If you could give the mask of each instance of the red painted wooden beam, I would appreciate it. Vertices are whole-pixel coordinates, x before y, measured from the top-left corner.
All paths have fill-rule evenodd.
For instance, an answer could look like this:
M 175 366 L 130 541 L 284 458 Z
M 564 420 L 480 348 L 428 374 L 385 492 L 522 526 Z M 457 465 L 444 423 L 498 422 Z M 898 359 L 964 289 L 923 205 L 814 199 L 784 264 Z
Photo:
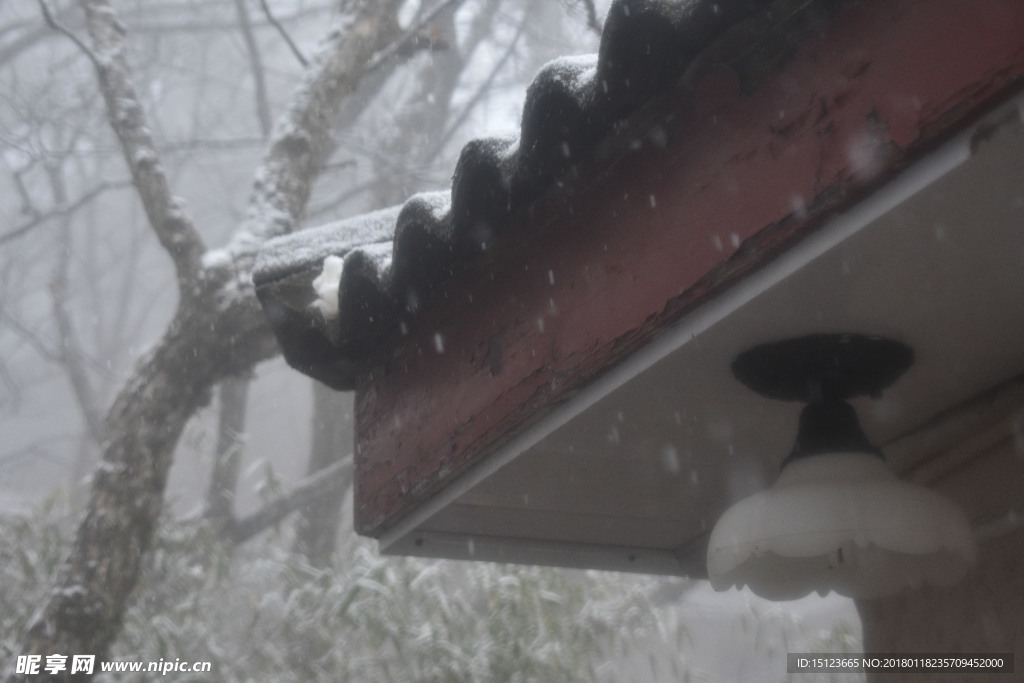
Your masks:
M 666 94 L 636 150 L 596 170 L 569 199 L 558 201 L 557 191 L 528 218 L 542 235 L 446 284 L 411 328 L 381 355 L 387 359 L 360 378 L 357 399 L 356 526 L 358 532 L 376 537 L 559 403 L 658 333 L 856 200 L 1017 89 L 1024 78 L 1024 4 L 1016 0 L 867 0 L 849 4 L 832 21 L 810 33 L 784 62 L 745 91 L 746 82 L 724 57 L 706 65 L 690 86 Z

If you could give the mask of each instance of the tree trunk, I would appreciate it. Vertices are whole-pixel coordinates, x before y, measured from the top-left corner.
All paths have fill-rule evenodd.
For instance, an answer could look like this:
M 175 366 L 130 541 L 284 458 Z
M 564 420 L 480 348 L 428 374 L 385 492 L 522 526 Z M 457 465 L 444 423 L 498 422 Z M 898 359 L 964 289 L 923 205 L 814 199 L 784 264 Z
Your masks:
M 176 265 L 180 295 L 178 310 L 159 345 L 139 365 L 120 392 L 104 421 L 103 459 L 93 477 L 90 502 L 58 581 L 30 625 L 20 655 L 81 654 L 105 660 L 116 636 L 163 506 L 165 484 L 175 448 L 188 419 L 210 399 L 212 388 L 222 379 L 250 373 L 255 364 L 278 352 L 254 295 L 249 272 L 262 241 L 295 228 L 301 220 L 312 184 L 330 147 L 330 130 L 341 100 L 352 91 L 376 54 L 396 39 L 398 0 L 362 0 L 346 13 L 337 30 L 331 32 L 298 88 L 256 172 L 247 217 L 226 249 L 203 256 L 203 245 L 180 201 L 171 195 L 127 64 L 124 28 L 107 0 L 83 0 L 92 46 L 74 38 L 95 65 L 110 124 L 115 129 L 152 228 Z M 70 674 L 70 667 L 54 675 L 11 674 L 7 682 L 49 680 L 90 680 L 92 674 Z
M 312 443 L 307 476 L 311 476 L 327 467 L 352 457 L 351 398 L 319 383 L 313 383 L 314 411 L 312 423 Z M 351 468 L 349 468 L 347 480 L 339 482 L 333 494 L 323 496 L 302 508 L 296 527 L 295 550 L 304 555 L 313 566 L 322 567 L 327 565 L 335 549 L 341 517 L 343 501 L 351 483 Z
M 234 516 L 234 500 L 243 448 L 248 394 L 250 378 L 230 378 L 222 382 L 218 390 L 219 414 L 218 429 L 213 468 L 207 495 L 205 515 L 216 527 L 224 528 L 232 523 Z
M 253 304 L 237 306 L 229 320 L 218 321 L 220 312 L 213 305 L 179 314 L 158 349 L 141 364 L 106 416 L 103 461 L 93 475 L 91 498 L 58 586 L 31 625 L 23 653 L 45 655 L 57 653 L 94 654 L 103 659 L 121 626 L 128 597 L 137 581 L 144 553 L 148 550 L 158 516 L 162 510 L 164 489 L 174 449 L 189 418 L 209 400 L 212 383 L 227 373 L 243 370 L 276 353 L 275 342 Z M 232 347 L 232 340 L 245 335 L 246 343 Z M 85 680 L 57 675 L 53 680 Z M 27 680 L 14 675 L 10 681 Z

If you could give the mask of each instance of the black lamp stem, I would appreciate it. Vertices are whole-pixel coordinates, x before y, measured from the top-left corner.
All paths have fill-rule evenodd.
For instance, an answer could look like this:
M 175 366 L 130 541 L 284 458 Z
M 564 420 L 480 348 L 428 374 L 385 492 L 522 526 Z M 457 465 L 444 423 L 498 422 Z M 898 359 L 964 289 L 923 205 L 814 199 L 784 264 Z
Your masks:
M 801 413 L 798 432 L 794 446 L 790 454 L 782 464 L 783 468 L 791 462 L 795 460 L 825 453 L 852 452 L 872 454 L 884 459 L 882 452 L 868 440 L 861 427 L 855 409 L 844 400 L 826 397 L 823 401 L 808 404 Z

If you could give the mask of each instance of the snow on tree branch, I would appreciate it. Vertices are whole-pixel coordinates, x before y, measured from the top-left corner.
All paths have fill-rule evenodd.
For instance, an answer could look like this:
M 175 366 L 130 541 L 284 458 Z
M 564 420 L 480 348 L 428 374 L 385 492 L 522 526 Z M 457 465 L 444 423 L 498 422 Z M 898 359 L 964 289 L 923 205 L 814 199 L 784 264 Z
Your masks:
M 125 50 L 125 31 L 108 0 L 82 0 L 91 44 L 86 50 L 95 64 L 110 123 L 118 137 L 154 232 L 175 263 L 181 294 L 176 312 L 162 339 L 139 363 L 116 397 L 103 422 L 103 461 L 93 474 L 90 500 L 59 579 L 27 627 L 21 653 L 45 655 L 60 652 L 92 653 L 103 659 L 122 626 L 126 605 L 136 584 L 163 505 L 168 472 L 185 424 L 209 400 L 213 386 L 225 378 L 250 372 L 255 364 L 278 351 L 253 292 L 249 269 L 262 240 L 295 229 L 304 212 L 311 186 L 332 148 L 330 133 L 342 99 L 353 91 L 375 55 L 391 46 L 399 32 L 396 16 L 402 0 L 362 0 L 353 3 L 309 66 L 256 171 L 247 214 L 228 247 L 209 254 L 181 203 L 172 195 L 132 81 Z M 24 675 L 12 674 L 7 682 L 28 680 Z
M 312 182 L 335 148 L 331 135 L 342 100 L 355 89 L 375 55 L 398 37 L 397 10 L 402 3 L 398 0 L 363 0 L 330 32 L 315 55 L 286 112 L 275 128 L 270 145 L 262 159 L 255 178 L 245 221 L 227 247 L 232 260 L 241 260 L 245 270 L 252 264 L 257 247 L 269 238 L 294 231 L 301 220 L 312 188 Z
M 125 31 L 108 0 L 79 0 L 86 14 L 86 27 L 93 45 L 87 52 L 96 68 L 110 123 L 118 139 L 148 219 L 161 244 L 173 260 L 182 298 L 188 298 L 195 292 L 205 246 L 181 200 L 172 194 L 141 104 L 133 83 L 131 70 L 126 57 Z

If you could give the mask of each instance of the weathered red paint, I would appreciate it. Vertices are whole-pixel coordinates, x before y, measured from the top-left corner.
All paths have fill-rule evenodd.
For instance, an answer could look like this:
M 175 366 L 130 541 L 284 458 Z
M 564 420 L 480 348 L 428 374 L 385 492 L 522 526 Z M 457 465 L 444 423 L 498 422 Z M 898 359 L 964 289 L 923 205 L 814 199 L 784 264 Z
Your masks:
M 357 398 L 356 524 L 360 534 L 378 535 L 522 429 L 657 333 L 810 230 L 1018 86 L 1024 74 L 1024 3 L 1014 0 L 875 0 L 851 4 L 774 74 L 763 79 L 752 93 L 741 93 L 738 76 L 726 66 L 711 66 L 694 84 L 689 95 L 674 95 L 672 120 L 647 138 L 640 150 L 617 161 L 566 204 L 539 209 L 534 219 L 545 237 L 507 252 L 510 256 L 448 283 L 407 336 L 397 340 L 389 361 L 361 378 Z

